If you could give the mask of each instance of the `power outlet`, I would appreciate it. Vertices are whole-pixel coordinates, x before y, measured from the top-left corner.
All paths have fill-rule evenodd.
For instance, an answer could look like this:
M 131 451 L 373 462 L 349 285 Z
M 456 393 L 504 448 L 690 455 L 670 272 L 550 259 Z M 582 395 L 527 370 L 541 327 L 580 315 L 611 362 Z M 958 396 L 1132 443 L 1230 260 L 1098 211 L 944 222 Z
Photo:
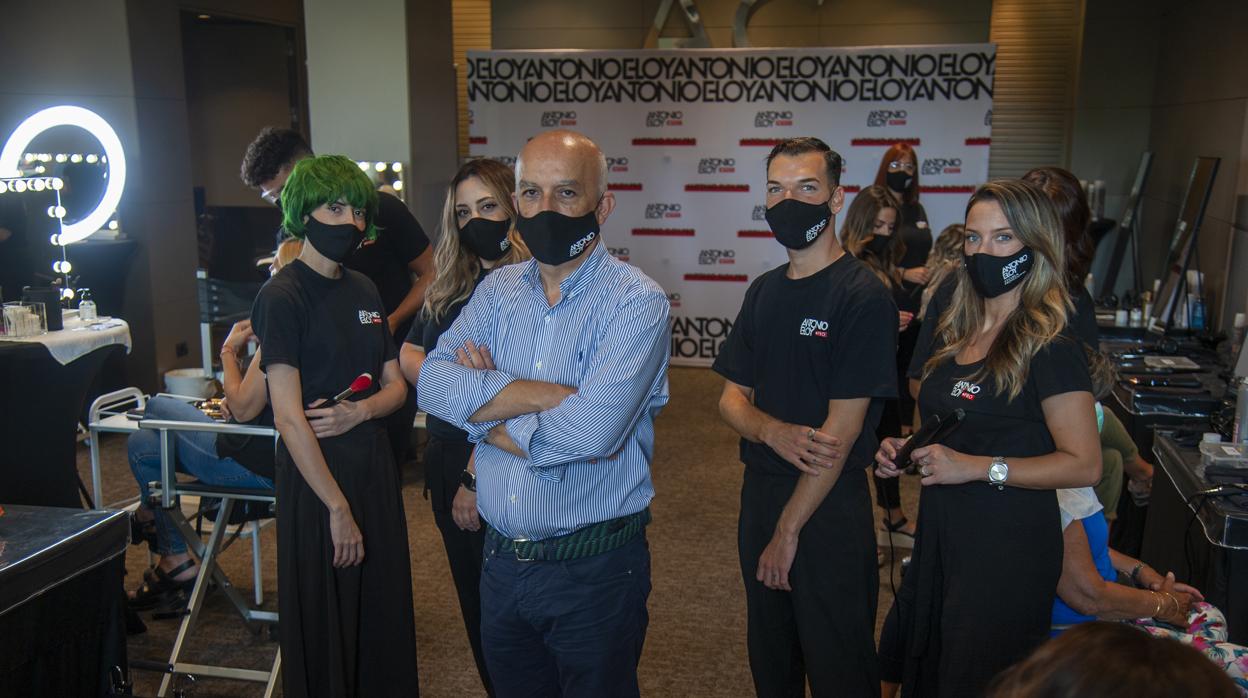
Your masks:
M 177 358 L 181 358 L 187 356 L 189 353 L 189 348 L 187 342 L 183 341 L 176 344 L 175 350 L 175 354 Z

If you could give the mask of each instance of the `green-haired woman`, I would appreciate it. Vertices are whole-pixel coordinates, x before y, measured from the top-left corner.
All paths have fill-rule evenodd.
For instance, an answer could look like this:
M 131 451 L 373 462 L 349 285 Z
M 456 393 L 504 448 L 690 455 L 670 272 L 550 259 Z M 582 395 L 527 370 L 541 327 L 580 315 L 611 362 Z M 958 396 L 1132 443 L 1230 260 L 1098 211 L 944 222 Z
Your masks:
M 253 327 L 260 339 L 275 424 L 280 434 L 276 460 L 280 634 L 285 694 L 338 696 L 417 695 L 416 651 L 405 514 L 383 418 L 403 405 L 406 389 L 378 290 L 364 275 L 342 267 L 341 262 L 367 236 L 373 236 L 378 195 L 355 163 L 341 156 L 319 156 L 300 161 L 282 191 L 284 228 L 304 243 L 301 254 L 263 286 L 252 310 Z M 364 373 L 374 378 L 370 386 L 328 408 L 317 406 L 348 388 Z

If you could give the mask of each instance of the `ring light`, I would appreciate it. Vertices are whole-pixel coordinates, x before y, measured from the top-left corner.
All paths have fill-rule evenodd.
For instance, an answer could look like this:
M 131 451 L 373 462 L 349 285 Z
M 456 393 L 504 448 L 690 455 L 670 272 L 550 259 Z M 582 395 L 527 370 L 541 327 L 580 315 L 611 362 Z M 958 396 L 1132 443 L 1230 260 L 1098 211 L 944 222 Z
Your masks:
M 98 205 L 90 214 L 73 224 L 63 224 L 58 240 L 61 245 L 67 245 L 85 238 L 104 227 L 119 205 L 124 187 L 126 172 L 125 158 L 121 143 L 115 131 L 98 115 L 84 108 L 73 106 L 58 106 L 45 109 L 34 114 L 21 123 L 9 138 L 0 154 L 0 177 L 19 177 L 18 166 L 21 155 L 35 138 L 46 130 L 59 126 L 76 126 L 90 133 L 101 143 L 108 160 L 108 179 L 105 191 Z

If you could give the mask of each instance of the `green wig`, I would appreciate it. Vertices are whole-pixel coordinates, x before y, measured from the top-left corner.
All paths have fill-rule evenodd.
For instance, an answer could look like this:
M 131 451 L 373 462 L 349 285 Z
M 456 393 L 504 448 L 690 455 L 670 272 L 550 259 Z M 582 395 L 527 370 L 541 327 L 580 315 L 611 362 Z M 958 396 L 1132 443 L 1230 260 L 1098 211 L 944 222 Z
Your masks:
M 378 195 L 371 182 L 354 161 L 339 155 L 324 155 L 305 158 L 296 164 L 282 190 L 281 201 L 284 229 L 296 238 L 303 239 L 305 234 L 305 218 L 311 215 L 312 211 L 325 204 L 342 201 L 351 206 L 365 210 L 366 227 L 364 233 L 367 239 L 375 239 L 377 232 L 375 221 L 378 209 Z

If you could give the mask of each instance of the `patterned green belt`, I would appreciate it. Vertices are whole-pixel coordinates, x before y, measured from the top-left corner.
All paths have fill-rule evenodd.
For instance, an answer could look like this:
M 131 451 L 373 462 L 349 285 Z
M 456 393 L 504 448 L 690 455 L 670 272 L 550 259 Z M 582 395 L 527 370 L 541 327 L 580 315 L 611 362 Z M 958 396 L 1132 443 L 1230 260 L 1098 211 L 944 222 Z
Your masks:
M 562 561 L 578 559 L 604 553 L 621 547 L 638 535 L 651 520 L 650 510 L 646 508 L 637 513 L 590 525 L 565 535 L 537 541 L 529 540 L 516 540 L 508 538 L 491 526 L 487 529 L 487 543 L 496 546 L 499 553 L 514 553 L 518 560 L 529 561 Z

